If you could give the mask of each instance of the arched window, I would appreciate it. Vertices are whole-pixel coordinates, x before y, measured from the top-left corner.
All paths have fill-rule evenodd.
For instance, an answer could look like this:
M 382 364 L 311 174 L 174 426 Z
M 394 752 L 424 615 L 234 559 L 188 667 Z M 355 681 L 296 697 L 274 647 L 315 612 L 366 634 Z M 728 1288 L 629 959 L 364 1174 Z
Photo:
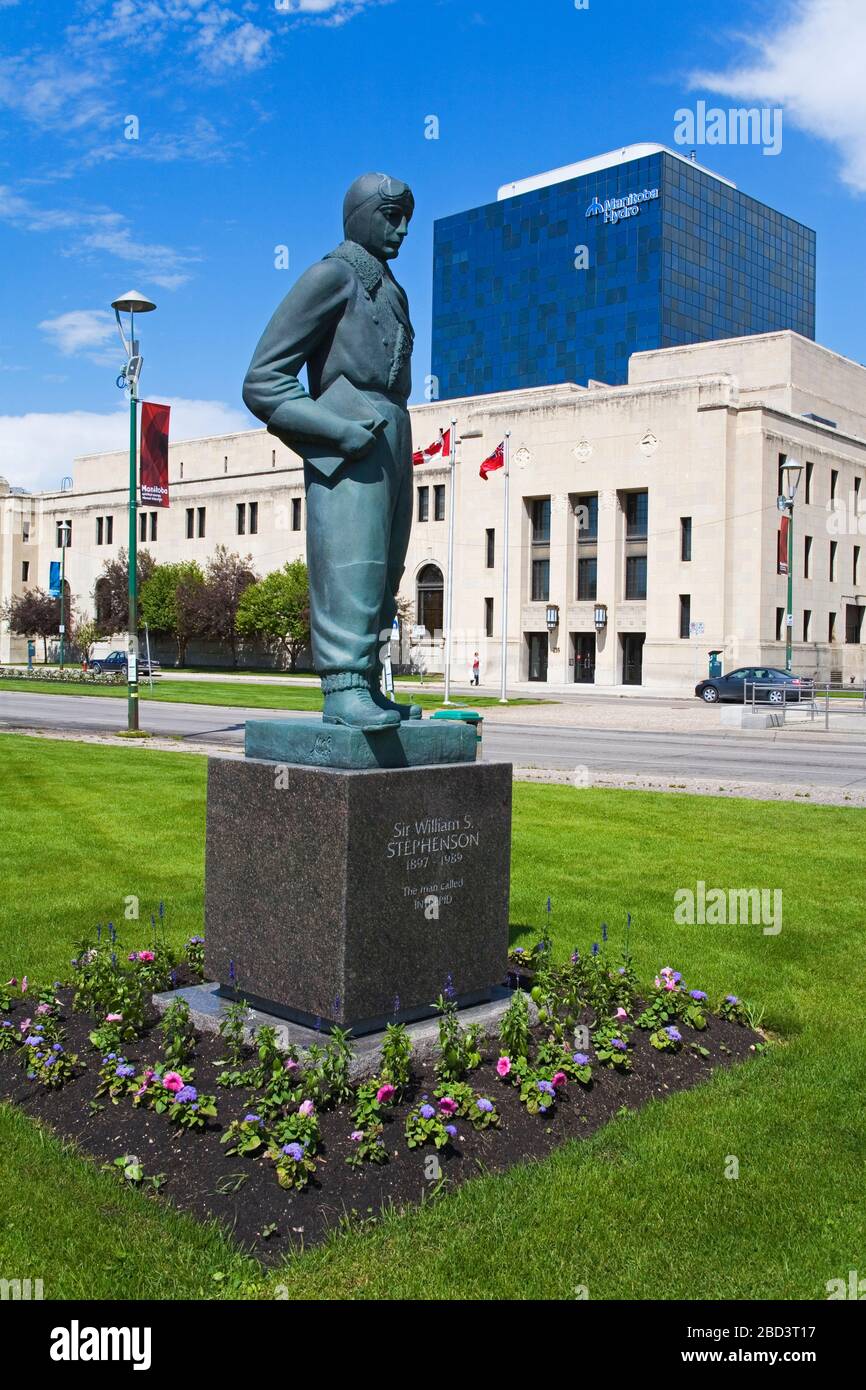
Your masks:
M 444 592 L 444 584 L 442 572 L 436 564 L 426 564 L 419 573 L 417 580 L 417 596 L 416 607 L 417 623 L 427 629 L 428 636 L 432 638 L 443 630 Z
M 105 628 L 110 623 L 111 615 L 111 588 L 110 581 L 103 576 L 96 581 L 95 590 L 95 623 L 101 628 Z

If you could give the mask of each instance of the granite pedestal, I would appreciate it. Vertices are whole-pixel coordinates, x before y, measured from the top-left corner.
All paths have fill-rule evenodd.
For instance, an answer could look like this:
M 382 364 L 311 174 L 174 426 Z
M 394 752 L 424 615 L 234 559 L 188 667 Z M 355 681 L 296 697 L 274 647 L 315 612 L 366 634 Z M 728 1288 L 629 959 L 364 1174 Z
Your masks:
M 431 1015 L 434 1000 L 444 992 L 466 1007 L 489 998 L 505 976 L 507 962 L 512 765 L 474 762 L 365 771 L 302 766 L 251 758 L 241 761 L 211 758 L 208 765 L 206 861 L 206 973 L 228 994 L 245 998 L 255 1007 L 306 1026 L 351 1028 L 356 1034 L 373 1032 L 389 1020 L 407 1021 Z

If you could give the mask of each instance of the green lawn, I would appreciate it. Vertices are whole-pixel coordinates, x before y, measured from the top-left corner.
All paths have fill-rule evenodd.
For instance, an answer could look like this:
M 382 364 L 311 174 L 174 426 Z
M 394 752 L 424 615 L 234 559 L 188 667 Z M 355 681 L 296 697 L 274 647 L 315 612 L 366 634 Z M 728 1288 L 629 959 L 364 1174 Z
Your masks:
M 240 707 L 321 711 L 322 695 L 319 686 L 283 686 L 232 681 L 194 682 L 161 677 L 155 681 L 152 693 L 145 679 L 140 686 L 141 701 L 175 702 Z M 53 682 L 23 678 L 0 679 L 0 694 L 5 690 L 44 694 L 83 695 L 127 699 L 127 686 L 88 685 L 84 682 Z M 413 691 L 397 698 L 419 704 L 425 711 L 440 708 L 444 699 L 441 694 Z M 472 709 L 499 705 L 499 698 L 491 696 L 463 697 L 451 701 L 453 705 Z M 510 706 L 552 703 L 546 700 L 523 697 L 508 700 Z
M 115 1185 L 10 1109 L 0 1110 L 0 1267 L 45 1280 L 46 1297 L 131 1297 L 272 1296 L 281 1284 L 291 1298 L 567 1299 L 583 1284 L 592 1298 L 822 1298 L 827 1282 L 866 1260 L 866 1207 L 862 1199 L 866 1138 L 862 1117 L 866 1003 L 861 810 L 806 805 L 516 785 L 511 916 L 514 940 L 530 943 L 546 930 L 546 900 L 551 897 L 550 933 L 558 953 L 590 945 L 604 919 L 618 942 L 626 909 L 633 913 L 632 945 L 642 975 L 670 963 L 714 996 L 730 989 L 766 1008 L 765 1022 L 777 1039 L 769 1054 L 698 1089 L 613 1122 L 585 1143 L 570 1143 L 544 1162 L 477 1179 L 439 1201 L 332 1239 L 267 1277 L 217 1233 Z M 204 762 L 184 756 L 6 736 L 0 737 L 3 818 L 0 971 L 46 978 L 67 975 L 70 946 L 97 922 L 114 919 L 124 944 L 135 944 L 143 930 L 123 920 L 123 898 L 137 893 L 145 913 L 163 897 L 170 932 L 177 942 L 201 925 Z M 677 926 L 673 920 L 673 892 L 699 880 L 720 887 L 784 887 L 783 929 L 777 937 L 748 926 Z M 723 1176 L 730 1155 L 739 1158 L 739 1180 Z

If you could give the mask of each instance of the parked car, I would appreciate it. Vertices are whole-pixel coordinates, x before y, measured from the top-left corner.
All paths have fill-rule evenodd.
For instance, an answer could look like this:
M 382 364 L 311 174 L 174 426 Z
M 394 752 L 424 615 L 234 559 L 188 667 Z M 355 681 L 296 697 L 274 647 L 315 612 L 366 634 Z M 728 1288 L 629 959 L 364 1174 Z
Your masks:
M 751 702 L 753 693 L 752 686 L 758 687 L 754 693 L 755 700 L 772 703 L 795 702 L 813 699 L 813 682 L 807 678 L 794 676 L 777 668 L 763 668 L 743 667 L 724 675 L 703 680 L 695 686 L 695 695 L 710 704 L 722 701 Z
M 122 650 L 115 650 L 105 657 L 97 657 L 89 662 L 88 670 L 96 674 L 118 672 L 126 673 L 127 667 L 127 653 Z M 149 663 L 145 656 L 139 656 L 138 667 L 138 674 L 145 677 L 161 674 L 161 664 L 155 660 Z

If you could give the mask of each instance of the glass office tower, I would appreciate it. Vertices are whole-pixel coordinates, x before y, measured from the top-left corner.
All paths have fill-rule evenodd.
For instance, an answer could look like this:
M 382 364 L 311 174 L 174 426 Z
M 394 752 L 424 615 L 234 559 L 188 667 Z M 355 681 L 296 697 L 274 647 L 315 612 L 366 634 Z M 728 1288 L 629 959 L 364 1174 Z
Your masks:
M 441 399 L 572 381 L 584 385 L 592 378 L 613 385 L 626 383 L 628 357 L 635 351 L 786 329 L 815 338 L 815 232 L 739 191 L 733 184 L 683 156 L 654 145 L 640 145 L 504 188 L 498 201 L 435 222 L 432 369 Z

